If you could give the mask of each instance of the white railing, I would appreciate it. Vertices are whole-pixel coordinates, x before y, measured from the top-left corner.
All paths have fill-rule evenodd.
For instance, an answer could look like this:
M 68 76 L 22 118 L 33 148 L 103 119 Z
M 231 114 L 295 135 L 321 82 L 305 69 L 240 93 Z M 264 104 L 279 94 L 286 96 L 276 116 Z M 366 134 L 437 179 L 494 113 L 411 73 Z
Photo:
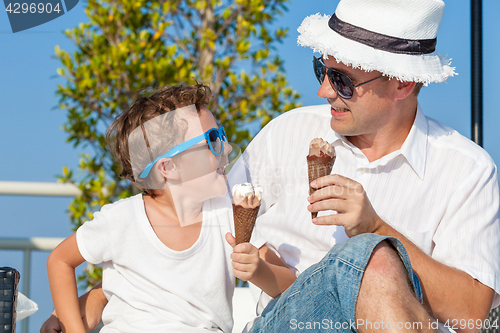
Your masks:
M 52 251 L 58 244 L 64 240 L 64 238 L 0 238 L 0 250 L 21 250 L 24 252 L 23 269 L 24 276 L 23 279 L 22 292 L 25 296 L 29 298 L 30 294 L 30 285 L 29 285 L 31 269 L 31 251 Z
M 21 291 L 26 297 L 30 298 L 30 288 L 31 266 L 31 251 L 52 251 L 58 244 L 64 240 L 64 238 L 34 238 L 0 238 L 0 250 L 20 250 L 24 252 L 23 263 L 23 282 Z M 22 321 L 22 333 L 28 333 L 29 317 Z
M 9 195 L 18 195 L 41 196 L 57 196 L 72 197 L 76 196 L 81 195 L 81 190 L 73 184 L 67 183 L 56 183 L 34 182 L 22 182 L 4 181 L 0 181 L 0 194 Z
M 0 238 L 0 250 L 20 250 L 24 252 L 23 265 L 23 282 L 21 291 L 26 297 L 30 297 L 31 256 L 31 251 L 51 251 L 65 238 L 40 238 L 34 237 L 32 238 Z M 29 182 L 22 182 L 0 181 L 0 195 L 17 195 L 40 196 L 56 196 L 73 197 L 81 194 L 81 190 L 73 184 L 53 183 Z M 29 325 L 29 317 L 22 321 L 22 332 L 27 333 Z

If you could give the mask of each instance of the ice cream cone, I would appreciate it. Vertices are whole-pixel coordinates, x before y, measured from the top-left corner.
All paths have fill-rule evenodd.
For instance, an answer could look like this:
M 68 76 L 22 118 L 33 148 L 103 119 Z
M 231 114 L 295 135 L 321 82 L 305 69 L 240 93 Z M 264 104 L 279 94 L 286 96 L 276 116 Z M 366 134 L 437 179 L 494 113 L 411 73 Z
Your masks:
M 245 208 L 239 205 L 233 204 L 233 211 L 234 223 L 235 231 L 236 245 L 250 241 L 252 232 L 253 230 L 260 206 L 253 208 Z
M 311 143 L 310 148 L 310 152 L 307 157 L 308 169 L 308 176 L 309 184 L 313 181 L 319 178 L 330 174 L 332 170 L 336 155 L 332 147 L 326 142 L 321 139 L 314 139 Z M 309 185 L 309 194 L 313 194 L 317 189 L 313 188 Z M 317 217 L 318 212 L 311 212 L 312 218 Z
M 236 245 L 250 241 L 252 232 L 254 228 L 256 219 L 258 214 L 261 203 L 261 196 L 263 189 L 258 185 L 253 185 L 249 183 L 245 183 L 243 184 L 237 184 L 232 188 L 233 200 L 233 211 Z

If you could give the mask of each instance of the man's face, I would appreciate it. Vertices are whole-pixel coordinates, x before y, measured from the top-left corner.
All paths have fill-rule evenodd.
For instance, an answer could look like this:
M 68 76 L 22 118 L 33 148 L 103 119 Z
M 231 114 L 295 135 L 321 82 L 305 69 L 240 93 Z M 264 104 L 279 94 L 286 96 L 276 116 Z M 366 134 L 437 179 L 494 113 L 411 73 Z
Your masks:
M 317 93 L 320 98 L 326 98 L 330 105 L 332 106 L 331 111 L 332 116 L 331 123 L 332 129 L 339 134 L 349 137 L 353 136 L 376 135 L 383 131 L 385 127 L 390 120 L 391 114 L 390 110 L 391 102 L 389 91 L 388 80 L 384 78 L 373 81 L 354 89 L 354 93 L 351 99 L 345 100 L 340 97 L 332 87 L 326 76 L 324 81 L 320 87 Z M 352 80 L 354 85 L 367 81 L 381 75 L 380 71 L 366 72 L 362 70 L 353 68 L 337 62 L 334 57 L 329 56 L 328 59 L 322 58 L 327 68 L 332 68 L 348 76 Z

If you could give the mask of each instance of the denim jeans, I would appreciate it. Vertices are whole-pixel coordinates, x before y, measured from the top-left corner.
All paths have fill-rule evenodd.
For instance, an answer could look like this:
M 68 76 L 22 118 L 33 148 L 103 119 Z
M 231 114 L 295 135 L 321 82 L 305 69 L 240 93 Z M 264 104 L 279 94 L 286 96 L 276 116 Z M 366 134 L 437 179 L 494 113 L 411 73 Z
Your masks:
M 287 290 L 269 303 L 258 320 L 251 329 L 249 333 L 268 332 L 357 332 L 355 313 L 357 299 L 363 274 L 373 250 L 381 241 L 386 240 L 397 250 L 407 270 L 409 279 L 412 283 L 418 300 L 422 303 L 422 293 L 418 279 L 412 270 L 408 255 L 401 242 L 395 238 L 381 236 L 373 234 L 363 234 L 352 238 L 345 242 L 334 246 L 321 261 L 305 270 Z

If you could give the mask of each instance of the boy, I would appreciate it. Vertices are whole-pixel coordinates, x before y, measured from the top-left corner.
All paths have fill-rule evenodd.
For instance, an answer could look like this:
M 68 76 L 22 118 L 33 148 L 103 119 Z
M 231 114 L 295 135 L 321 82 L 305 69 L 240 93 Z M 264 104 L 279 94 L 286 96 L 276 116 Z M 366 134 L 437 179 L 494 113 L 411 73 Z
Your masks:
M 138 97 L 129 110 L 118 116 L 107 131 L 107 139 L 122 167 L 121 177 L 130 180 L 145 192 L 103 207 L 100 212 L 95 213 L 92 221 L 86 223 L 56 248 L 49 257 L 47 267 L 54 304 L 63 331 L 86 332 L 80 313 L 74 269 L 86 260 L 94 264 L 103 263 L 103 291 L 108 301 L 102 316 L 104 327 L 100 332 L 198 332 L 205 331 L 230 332 L 232 328 L 231 304 L 235 276 L 245 278 L 272 296 L 277 296 L 295 280 L 295 275 L 264 245 L 264 241 L 256 234 L 252 244 L 246 243 L 234 247 L 233 263 L 230 257 L 235 240 L 229 234 L 233 229 L 224 168 L 228 163 L 227 156 L 231 150 L 223 129 L 218 128 L 213 114 L 204 106 L 210 102 L 211 92 L 207 86 L 198 85 L 165 87 L 158 90 L 149 97 Z M 275 266 L 259 258 L 259 252 L 270 262 L 279 264 Z

